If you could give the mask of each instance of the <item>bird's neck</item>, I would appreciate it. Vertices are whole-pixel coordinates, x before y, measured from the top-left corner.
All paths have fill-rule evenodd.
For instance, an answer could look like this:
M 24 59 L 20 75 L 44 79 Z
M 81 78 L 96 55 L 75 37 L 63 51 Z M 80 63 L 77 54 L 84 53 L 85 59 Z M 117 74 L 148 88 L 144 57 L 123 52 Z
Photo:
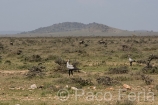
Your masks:
M 67 67 L 69 64 L 69 62 L 67 62 Z

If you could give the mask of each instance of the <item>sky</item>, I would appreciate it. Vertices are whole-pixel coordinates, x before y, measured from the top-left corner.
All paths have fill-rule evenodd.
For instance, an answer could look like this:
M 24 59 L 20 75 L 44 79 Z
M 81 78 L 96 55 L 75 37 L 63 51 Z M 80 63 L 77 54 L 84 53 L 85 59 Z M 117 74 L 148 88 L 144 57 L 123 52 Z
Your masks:
M 158 0 L 0 0 L 0 31 L 29 31 L 42 27 L 44 27 L 59 23 L 66 22 L 78 22 L 86 24 L 94 22 L 99 23 L 110 26 L 116 28 L 133 31 L 134 30 L 149 30 L 158 31 Z

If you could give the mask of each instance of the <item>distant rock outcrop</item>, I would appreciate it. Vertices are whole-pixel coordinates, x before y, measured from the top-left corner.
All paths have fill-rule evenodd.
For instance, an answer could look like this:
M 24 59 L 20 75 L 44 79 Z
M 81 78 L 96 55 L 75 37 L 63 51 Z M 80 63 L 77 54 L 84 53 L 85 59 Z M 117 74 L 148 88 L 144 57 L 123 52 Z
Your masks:
M 106 25 L 101 24 L 97 23 L 94 22 L 94 23 L 85 24 L 76 22 L 62 22 L 64 23 L 55 24 L 51 26 L 46 27 L 42 27 L 34 30 L 33 31 L 25 32 L 26 33 L 52 33 L 61 32 L 65 32 L 76 31 L 80 30 L 84 31 L 83 30 L 91 32 L 113 32 L 122 31 L 119 29 L 113 28 Z

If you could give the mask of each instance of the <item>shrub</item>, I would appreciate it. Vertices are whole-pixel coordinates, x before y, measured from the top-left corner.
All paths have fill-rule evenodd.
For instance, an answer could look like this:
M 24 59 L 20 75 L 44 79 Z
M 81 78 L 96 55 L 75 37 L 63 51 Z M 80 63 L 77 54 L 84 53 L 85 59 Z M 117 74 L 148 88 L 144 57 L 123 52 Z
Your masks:
M 96 80 L 98 83 L 99 84 L 107 86 L 112 86 L 110 85 L 118 84 L 118 81 L 116 81 L 113 79 L 107 76 L 101 76 L 103 77 L 98 77 Z
M 89 44 L 84 44 L 84 47 L 87 47 L 88 45 Z
M 26 56 L 25 61 L 34 62 L 38 62 L 42 61 L 42 59 L 40 55 L 32 55 L 31 57 L 27 57 Z
M 67 68 L 66 67 L 66 61 L 61 58 L 58 58 L 54 61 L 57 65 L 58 64 L 56 68 L 53 70 L 56 72 L 60 72 L 64 73 L 68 72 Z
M 17 53 L 17 55 L 20 55 L 22 52 L 22 50 L 18 50 Z
M 67 73 L 68 71 L 66 67 L 66 65 L 60 65 L 56 66 L 56 68 L 54 69 L 54 73 L 55 72 Z
M 124 74 L 129 72 L 129 68 L 128 70 L 127 66 L 120 66 L 122 67 L 114 68 L 109 68 L 109 69 L 108 73 L 111 74 Z
M 61 58 L 57 58 L 55 61 L 55 63 L 57 63 L 59 65 L 66 65 L 66 61 Z
M 115 80 L 122 81 L 129 81 L 134 80 L 132 78 L 124 76 L 118 76 L 114 78 Z
M 74 78 L 70 79 L 73 81 L 71 82 L 77 83 L 81 86 L 84 86 L 93 85 L 92 81 L 90 80 L 92 79 L 84 79 L 77 77 L 78 78 Z
M 146 75 L 142 74 L 141 76 L 143 81 L 147 84 L 145 85 L 151 85 L 151 84 L 153 81 L 154 80 L 150 77 Z
M 91 81 L 91 79 L 84 79 L 77 77 L 72 78 L 62 77 L 64 78 L 60 78 L 55 80 L 55 84 L 58 84 L 56 85 L 61 84 L 62 84 L 63 89 L 64 87 L 64 85 L 68 85 L 71 86 L 68 88 L 69 90 L 72 85 L 73 86 L 75 86 L 77 88 L 82 88 L 84 86 L 94 85 L 93 84 Z
M 72 65 L 75 67 L 79 65 L 80 63 L 78 61 L 74 60 L 73 62 L 72 60 Z
M 137 80 L 141 80 L 142 78 L 141 77 L 142 73 L 140 72 L 135 72 L 137 73 L 132 73 L 130 74 L 133 79 Z
M 150 64 L 148 68 L 147 66 L 142 69 L 142 72 L 148 74 L 158 74 L 158 67 L 154 66 L 156 67 L 152 67 Z
M 26 76 L 29 78 L 38 77 L 43 77 L 45 74 L 45 70 L 44 72 L 45 68 L 46 67 L 42 66 L 37 65 L 39 66 L 34 66 L 28 69 L 29 71 Z
M 111 85 L 112 83 L 112 79 L 109 77 L 100 77 L 95 80 L 99 83 L 97 84 L 107 85 Z
M 11 61 L 10 60 L 6 60 L 4 64 L 6 64 L 11 65 Z

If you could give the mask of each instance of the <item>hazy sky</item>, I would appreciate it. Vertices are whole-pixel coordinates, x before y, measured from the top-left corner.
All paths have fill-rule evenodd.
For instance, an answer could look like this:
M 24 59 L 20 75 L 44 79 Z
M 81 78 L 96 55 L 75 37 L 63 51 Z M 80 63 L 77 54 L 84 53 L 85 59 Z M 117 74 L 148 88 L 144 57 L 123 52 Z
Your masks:
M 0 31 L 30 31 L 38 28 L 41 27 L 49 26 L 57 23 L 68 22 L 73 22 L 90 23 L 95 22 L 104 24 L 113 27 L 126 30 L 151 30 L 158 31 L 158 0 L 0 0 Z

